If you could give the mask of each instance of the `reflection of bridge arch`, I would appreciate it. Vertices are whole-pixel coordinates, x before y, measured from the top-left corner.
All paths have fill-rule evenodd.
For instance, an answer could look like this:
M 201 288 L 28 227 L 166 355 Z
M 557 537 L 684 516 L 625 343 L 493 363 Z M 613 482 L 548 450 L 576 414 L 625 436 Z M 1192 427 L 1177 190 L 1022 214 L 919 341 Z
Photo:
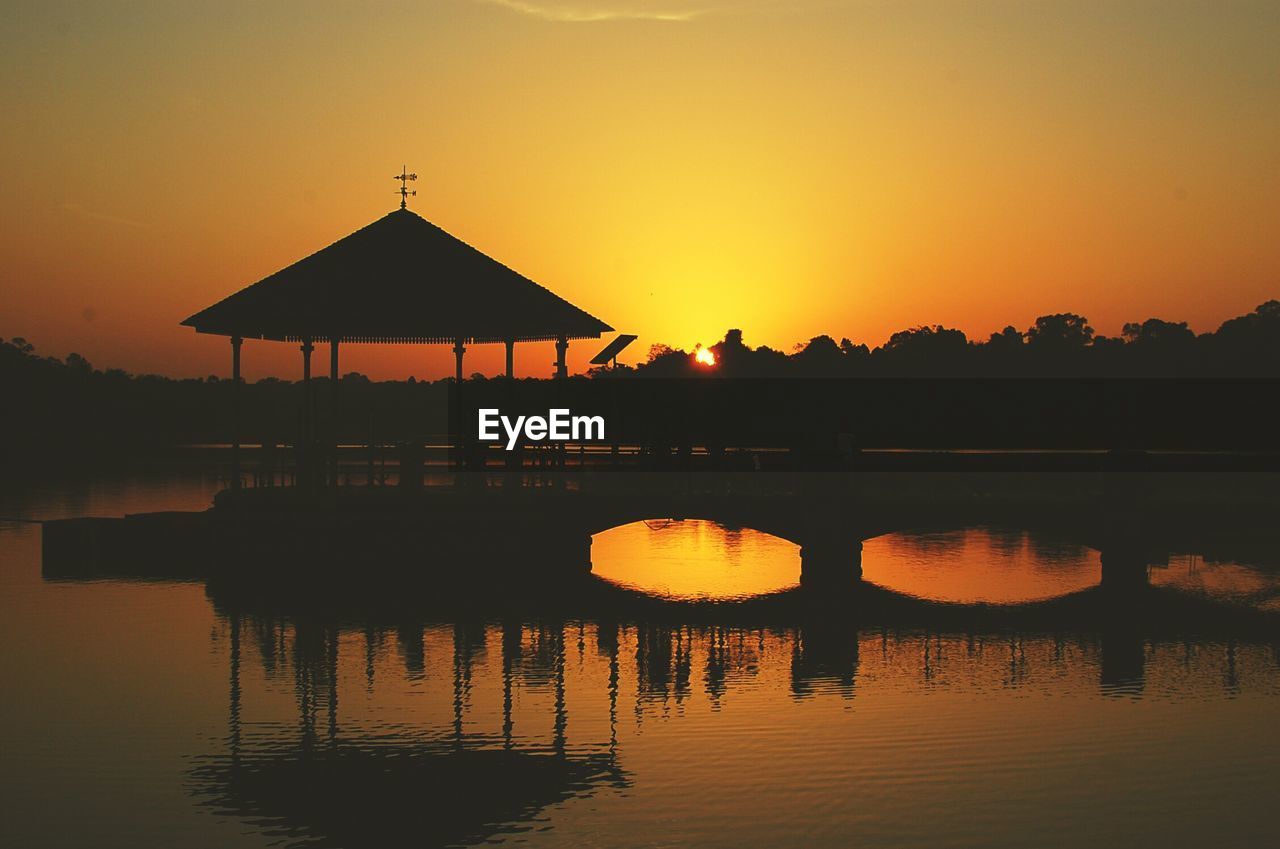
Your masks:
M 792 543 L 800 548 L 801 566 L 800 583 L 807 584 L 826 579 L 851 585 L 861 576 L 861 544 L 867 529 L 857 527 L 844 512 L 807 503 L 799 510 L 789 502 L 734 499 L 712 496 L 607 499 L 587 507 L 579 526 L 589 537 L 637 522 L 665 518 L 706 520 L 730 527 L 749 529 Z
M 862 543 L 888 534 L 927 527 L 962 528 L 972 523 L 1030 531 L 1047 531 L 1063 541 L 1099 551 L 1103 557 L 1104 585 L 1125 586 L 1146 582 L 1145 553 L 1136 544 L 1125 547 L 1122 539 L 1109 532 L 1103 519 L 1092 511 L 1031 516 L 1018 511 L 989 511 L 948 523 L 913 508 L 878 505 L 864 501 L 806 498 L 772 499 L 729 498 L 713 495 L 666 496 L 598 499 L 580 505 L 574 516 L 566 518 L 575 533 L 585 533 L 588 538 L 638 522 L 660 519 L 705 520 L 731 527 L 751 529 L 798 545 L 801 555 L 801 585 L 850 586 L 862 577 Z
M 1004 524 L 916 527 L 904 532 L 892 532 L 867 539 L 863 542 L 865 579 L 876 586 L 938 602 L 968 604 L 1023 604 L 1068 597 L 1075 593 L 1093 591 L 1100 584 L 1101 551 L 1083 541 L 1080 534 L 1067 534 L 1052 528 Z

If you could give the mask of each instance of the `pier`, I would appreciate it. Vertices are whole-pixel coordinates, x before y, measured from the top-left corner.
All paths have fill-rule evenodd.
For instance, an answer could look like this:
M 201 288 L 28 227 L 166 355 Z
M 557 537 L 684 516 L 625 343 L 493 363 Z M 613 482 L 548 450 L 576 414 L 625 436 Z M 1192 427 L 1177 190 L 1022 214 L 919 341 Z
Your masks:
M 229 488 L 218 494 L 209 510 L 53 521 L 44 524 L 44 568 L 48 577 L 94 569 L 185 570 L 191 578 L 300 576 L 374 582 L 414 575 L 451 580 L 488 579 L 493 576 L 541 579 L 590 572 L 592 536 L 608 529 L 647 519 L 706 519 L 772 534 L 801 547 L 801 586 L 823 590 L 856 588 L 861 578 L 862 541 L 899 530 L 982 524 L 1046 530 L 1102 552 L 1104 590 L 1122 595 L 1145 585 L 1148 564 L 1161 562 L 1177 545 L 1220 548 L 1267 531 L 1279 498 L 1273 475 L 1238 473 L 973 472 L 949 471 L 810 473 L 658 472 L 593 470 L 588 467 L 532 477 L 501 470 L 436 475 L 434 485 Z

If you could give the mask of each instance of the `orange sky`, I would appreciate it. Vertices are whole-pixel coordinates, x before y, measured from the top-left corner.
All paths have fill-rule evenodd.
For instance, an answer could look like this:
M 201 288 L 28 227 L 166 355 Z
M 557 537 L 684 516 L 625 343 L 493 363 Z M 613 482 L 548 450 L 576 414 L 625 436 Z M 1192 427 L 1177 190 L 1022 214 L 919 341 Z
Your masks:
M 691 347 L 740 326 L 750 343 L 785 348 L 820 332 L 876 344 L 907 325 L 944 322 L 976 337 L 1049 311 L 1081 311 L 1105 334 L 1152 314 L 1206 330 L 1280 292 L 1280 6 L 1272 2 L 967 2 L 956 0 L 435 0 L 379 4 L 7 3 L 0 12 L 0 272 L 0 336 L 25 336 L 46 354 L 82 353 L 97 365 L 190 376 L 227 371 L 228 343 L 176 326 L 187 315 L 394 209 L 393 175 L 404 162 L 421 175 L 414 210 L 640 340 L 622 359 L 641 357 L 652 341 Z M 447 346 L 412 349 L 351 346 L 342 367 L 382 377 L 437 377 L 453 370 Z M 249 342 L 245 351 L 246 376 L 296 375 L 299 357 L 292 346 Z M 551 346 L 520 346 L 518 371 L 548 376 Z M 468 354 L 468 370 L 500 371 L 502 350 Z M 571 346 L 575 370 L 604 342 Z

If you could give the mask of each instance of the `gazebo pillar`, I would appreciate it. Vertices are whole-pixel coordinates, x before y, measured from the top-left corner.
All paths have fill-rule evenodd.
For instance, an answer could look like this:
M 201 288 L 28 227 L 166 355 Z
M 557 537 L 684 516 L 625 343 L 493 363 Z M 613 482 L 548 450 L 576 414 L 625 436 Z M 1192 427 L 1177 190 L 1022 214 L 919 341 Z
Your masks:
M 565 336 L 558 336 L 555 346 L 557 355 L 555 377 L 558 378 L 563 378 L 567 377 L 567 371 L 566 356 L 569 342 Z
M 338 486 L 338 455 L 337 448 L 339 428 L 339 409 L 338 405 L 339 385 L 339 337 L 334 336 L 329 339 L 330 345 L 330 465 L 331 482 L 333 486 Z
M 456 381 L 460 384 L 463 380 L 463 356 L 466 350 L 461 337 L 455 339 L 453 350 L 456 360 Z
M 232 445 L 232 490 L 241 488 L 240 446 L 241 368 L 241 355 L 242 337 L 235 335 L 230 338 L 232 350 L 232 388 L 231 411 Z
M 313 425 L 313 405 L 311 381 L 311 356 L 314 346 L 310 337 L 305 337 L 300 348 L 303 356 L 303 420 L 300 437 L 302 442 L 299 453 L 302 468 L 300 478 L 309 483 L 311 479 L 313 460 L 313 441 L 312 437 Z
M 312 339 L 308 337 L 303 339 L 302 345 L 300 347 L 303 357 L 303 367 L 304 401 L 308 408 L 310 407 L 311 397 L 311 355 L 314 349 Z M 309 408 L 306 412 L 309 414 Z
M 505 341 L 506 355 L 506 377 L 510 379 L 514 378 L 514 351 L 515 339 L 510 339 Z

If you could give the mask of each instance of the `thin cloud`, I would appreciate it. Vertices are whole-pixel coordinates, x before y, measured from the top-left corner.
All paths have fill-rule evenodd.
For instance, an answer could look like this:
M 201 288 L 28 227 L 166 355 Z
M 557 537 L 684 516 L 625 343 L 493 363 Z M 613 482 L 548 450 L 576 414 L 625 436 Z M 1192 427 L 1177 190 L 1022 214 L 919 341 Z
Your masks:
M 493 5 L 497 5 L 521 14 L 549 21 L 576 23 L 631 20 L 678 22 L 690 21 L 710 10 L 705 7 L 683 6 L 649 3 L 638 0 L 631 2 L 607 2 L 603 0 L 572 2 L 568 0 L 478 0 Z
M 473 0 L 488 5 L 495 5 L 522 15 L 548 21 L 572 23 L 583 23 L 613 21 L 641 21 L 686 22 L 713 15 L 805 10 L 843 4 L 854 0 Z

